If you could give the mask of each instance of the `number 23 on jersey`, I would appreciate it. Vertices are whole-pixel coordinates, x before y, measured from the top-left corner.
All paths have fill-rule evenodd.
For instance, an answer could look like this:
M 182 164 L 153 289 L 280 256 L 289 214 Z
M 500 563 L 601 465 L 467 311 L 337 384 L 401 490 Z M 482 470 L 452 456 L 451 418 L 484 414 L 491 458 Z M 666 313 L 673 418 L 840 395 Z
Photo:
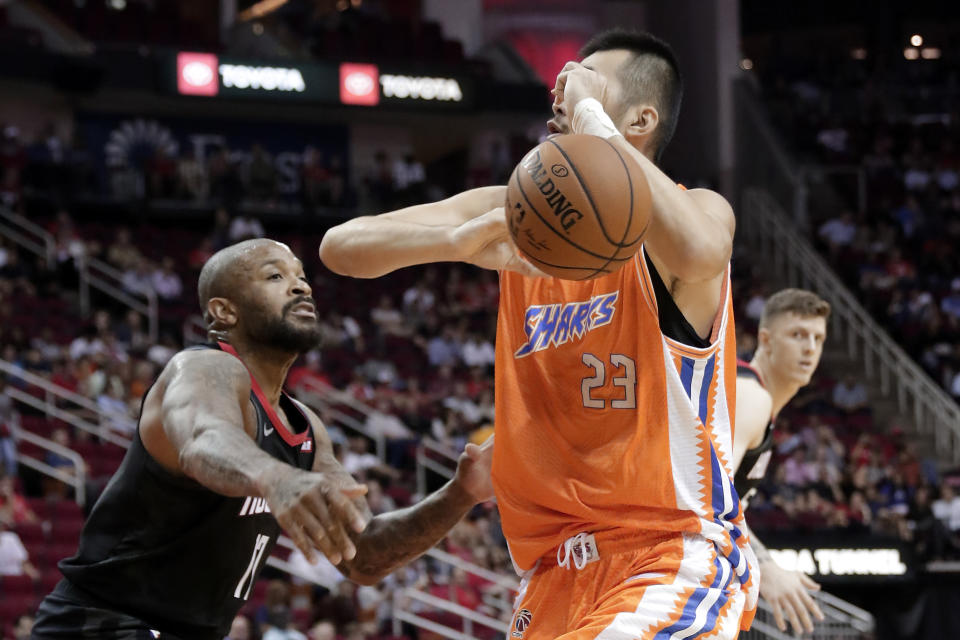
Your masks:
M 609 408 L 617 409 L 637 409 L 636 392 L 637 381 L 636 372 L 636 364 L 633 359 L 623 354 L 615 353 L 609 355 L 607 362 L 591 353 L 584 353 L 581 358 L 584 365 L 592 369 L 592 375 L 588 375 L 581 380 L 581 393 L 583 406 L 592 409 L 606 409 L 608 404 L 606 399 L 595 397 L 594 391 L 607 385 L 608 374 L 612 386 L 622 388 L 622 395 L 609 399 Z

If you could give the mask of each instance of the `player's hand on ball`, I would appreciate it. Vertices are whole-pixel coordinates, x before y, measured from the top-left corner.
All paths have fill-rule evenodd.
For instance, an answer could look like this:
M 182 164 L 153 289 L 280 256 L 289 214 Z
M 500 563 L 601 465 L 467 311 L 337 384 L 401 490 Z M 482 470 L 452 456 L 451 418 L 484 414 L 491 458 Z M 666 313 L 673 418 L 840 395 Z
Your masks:
M 491 472 L 494 442 L 494 436 L 490 436 L 484 443 L 479 446 L 471 443 L 467 444 L 465 449 L 459 458 L 456 475 L 456 480 L 461 486 L 477 503 L 484 502 L 493 498 L 494 494 L 491 478 Z
M 367 486 L 356 483 L 351 477 L 332 476 L 322 473 L 306 472 L 291 468 L 278 477 L 264 497 L 278 522 L 311 563 L 315 561 L 314 549 L 318 549 L 335 565 L 355 557 L 356 549 L 348 534 L 349 529 L 359 534 L 366 527 L 368 520 L 353 502 L 367 493 Z
M 461 260 L 486 269 L 514 271 L 523 275 L 533 277 L 545 277 L 545 274 L 521 257 L 510 235 L 507 225 L 504 207 L 498 207 L 486 213 L 463 223 L 453 231 L 453 241 L 461 256 Z
M 577 62 L 571 62 L 567 63 L 558 75 L 553 93 L 555 97 L 555 104 L 562 107 L 571 125 L 575 107 L 579 101 L 588 98 L 593 98 L 597 100 L 606 108 L 609 93 L 606 80 L 603 76 Z
M 811 633 L 814 629 L 810 614 L 820 622 L 825 618 L 808 591 L 820 590 L 820 585 L 801 572 L 785 570 L 774 562 L 763 562 L 761 567 L 760 594 L 772 607 L 776 624 L 781 631 L 786 631 L 787 625 L 784 618 L 789 619 L 795 633 L 799 635 L 804 631 Z

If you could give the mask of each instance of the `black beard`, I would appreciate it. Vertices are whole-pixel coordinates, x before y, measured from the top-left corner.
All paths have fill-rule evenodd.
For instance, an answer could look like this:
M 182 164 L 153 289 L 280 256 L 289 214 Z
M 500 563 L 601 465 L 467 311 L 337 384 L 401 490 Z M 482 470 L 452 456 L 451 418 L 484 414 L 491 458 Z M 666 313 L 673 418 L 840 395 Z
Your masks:
M 287 321 L 287 316 L 293 306 L 301 301 L 295 301 L 285 306 L 280 317 L 261 317 L 259 322 L 250 327 L 249 335 L 257 342 L 266 346 L 289 352 L 300 354 L 310 350 L 319 344 L 321 337 L 320 326 L 318 320 L 303 326 L 299 326 Z

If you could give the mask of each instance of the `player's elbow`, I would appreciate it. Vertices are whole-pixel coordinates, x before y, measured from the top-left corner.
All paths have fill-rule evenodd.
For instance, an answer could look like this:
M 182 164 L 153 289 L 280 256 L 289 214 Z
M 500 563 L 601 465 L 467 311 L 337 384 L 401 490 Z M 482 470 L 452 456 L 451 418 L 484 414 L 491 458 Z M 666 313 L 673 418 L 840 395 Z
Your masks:
M 676 261 L 676 265 L 670 265 L 670 271 L 679 281 L 687 283 L 705 282 L 721 274 L 726 268 L 731 258 L 732 252 L 732 237 L 719 233 L 717 237 L 705 238 L 687 244 Z
M 349 265 L 351 264 L 349 244 L 349 232 L 345 232 L 343 224 L 329 230 L 322 239 L 319 249 L 319 257 L 326 267 L 335 273 L 342 275 L 354 275 L 350 272 Z
M 383 275 L 382 271 L 376 270 L 376 261 L 372 259 L 369 248 L 365 246 L 361 239 L 364 233 L 364 223 L 362 219 L 356 219 L 332 228 L 324 235 L 319 248 L 319 257 L 326 267 L 337 274 L 357 278 L 374 278 Z

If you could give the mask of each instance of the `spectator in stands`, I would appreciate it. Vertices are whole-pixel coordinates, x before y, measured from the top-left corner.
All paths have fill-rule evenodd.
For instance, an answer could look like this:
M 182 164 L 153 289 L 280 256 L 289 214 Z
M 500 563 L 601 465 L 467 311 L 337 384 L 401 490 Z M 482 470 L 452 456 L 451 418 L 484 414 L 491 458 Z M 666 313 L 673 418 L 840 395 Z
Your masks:
M 34 523 L 38 521 L 38 517 L 28 504 L 24 496 L 16 491 L 13 475 L 8 474 L 0 476 L 0 522 L 4 522 L 8 526 L 13 527 L 23 524 Z
M 250 620 L 245 615 L 241 614 L 234 618 L 227 636 L 224 640 L 253 640 L 253 638 Z
M 130 413 L 124 387 L 119 384 L 108 384 L 103 392 L 96 398 L 97 405 L 103 415 L 102 424 L 113 431 L 128 437 L 132 437 L 136 426 Z
M 207 166 L 212 197 L 226 205 L 236 204 L 242 192 L 242 186 L 237 168 L 230 158 L 230 150 L 224 146 L 217 149 L 210 157 Z M 218 249 L 223 247 L 215 247 Z
M 368 477 L 365 482 L 368 489 L 366 497 L 367 501 L 372 513 L 376 515 L 393 511 L 398 507 L 392 498 L 384 492 L 383 487 L 378 479 Z
M 832 404 L 838 410 L 848 415 L 860 412 L 868 409 L 867 405 L 868 401 L 866 388 L 863 383 L 857 380 L 851 375 L 847 375 L 842 380 L 837 382 L 832 393 Z
M 308 352 L 291 368 L 287 378 L 287 387 L 292 390 L 296 391 L 302 388 L 305 384 L 324 385 L 331 385 L 329 377 L 323 370 L 321 364 L 321 355 L 320 351 L 315 349 Z
M 149 345 L 149 338 L 144 323 L 144 319 L 142 315 L 135 310 L 131 309 L 126 312 L 123 322 L 117 326 L 113 333 L 118 343 L 120 343 L 126 351 L 141 353 L 147 349 Z
M 376 409 L 369 413 L 365 420 L 364 425 L 371 433 L 395 440 L 409 439 L 413 437 L 413 433 L 393 412 L 389 402 L 386 398 L 379 398 L 376 403 Z
M 934 515 L 943 525 L 952 537 L 956 538 L 960 533 L 960 496 L 957 496 L 955 488 L 948 481 L 941 484 L 939 498 L 932 503 L 932 511 Z
M 178 161 L 176 170 L 177 178 L 177 195 L 196 201 L 204 200 L 208 197 L 210 186 L 206 168 L 203 163 L 199 161 L 193 148 L 189 146 Z
M 140 296 L 144 295 L 153 290 L 153 269 L 149 261 L 145 258 L 141 257 L 125 270 L 122 276 L 121 283 L 123 288 L 126 292 Z
M 154 270 L 151 276 L 151 285 L 153 289 L 162 300 L 167 301 L 172 301 L 180 298 L 183 292 L 183 287 L 181 279 L 179 275 L 174 268 L 175 264 L 174 259 L 169 256 L 165 256 L 162 260 L 160 267 Z
M 416 160 L 413 154 L 407 153 L 402 158 L 398 158 L 394 163 L 392 169 L 392 176 L 395 206 L 406 206 L 423 200 L 426 180 L 425 170 L 422 164 Z
M 395 307 L 391 297 L 385 294 L 381 296 L 379 305 L 370 311 L 370 318 L 377 330 L 379 340 L 381 345 L 385 344 L 385 340 L 387 336 L 399 336 L 404 337 L 409 336 L 411 332 L 409 327 L 406 323 L 403 314 Z
M 35 617 L 29 614 L 22 614 L 15 620 L 13 630 L 14 636 L 14 640 L 30 640 Z
M 329 170 L 324 166 L 320 153 L 313 147 L 308 146 L 304 152 L 301 173 L 302 194 L 305 205 L 309 208 L 330 205 L 332 200 Z
M 328 178 L 330 194 L 330 204 L 337 207 L 344 206 L 347 201 L 346 177 L 344 171 L 342 158 L 338 155 L 333 155 L 330 159 L 328 170 L 329 177 Z
M 820 227 L 819 232 L 820 237 L 826 241 L 831 252 L 835 254 L 852 244 L 857 231 L 857 228 L 852 215 L 849 211 L 844 211 L 840 217 L 831 219 L 826 222 Z
M 107 250 L 106 257 L 107 262 L 121 271 L 125 271 L 136 267 L 143 258 L 141 251 L 133 244 L 130 230 L 125 227 L 121 227 L 117 231 L 114 241 L 110 245 Z
M 326 347 L 346 348 L 356 353 L 363 352 L 365 348 L 361 327 L 351 316 L 342 315 L 339 311 L 330 310 L 326 316 L 320 320 L 321 346 Z
M 461 347 L 455 337 L 455 330 L 449 325 L 444 327 L 440 333 L 429 340 L 427 344 L 427 355 L 430 365 L 436 367 L 451 366 L 455 366 L 459 363 L 461 352 Z
M 295 628 L 290 618 L 290 613 L 288 609 L 287 611 L 273 611 L 268 614 L 265 621 L 261 625 L 263 629 L 262 640 L 308 640 L 306 636 Z
M 465 365 L 469 367 L 484 367 L 493 366 L 495 359 L 495 353 L 493 345 L 490 340 L 478 333 L 470 333 L 462 346 L 461 356 Z
M 271 156 L 258 142 L 251 147 L 251 158 L 248 170 L 248 194 L 253 198 L 264 200 L 272 198 L 276 193 L 276 170 Z M 262 230 L 260 234 L 252 237 L 263 237 Z
M 409 288 L 404 292 L 402 301 L 404 313 L 412 320 L 415 326 L 419 326 L 423 324 L 428 316 L 434 311 L 436 304 L 436 296 L 425 279 L 420 279 L 416 284 Z
M 7 525 L 0 520 L 0 576 L 14 576 L 27 575 L 35 581 L 40 580 L 40 573 L 30 561 L 28 553 L 16 532 L 7 530 Z
M 242 213 L 234 217 L 230 223 L 228 234 L 228 239 L 230 244 L 237 243 L 246 240 L 256 238 L 260 238 L 265 235 L 265 231 L 261 222 L 251 214 Z
M 14 428 L 20 426 L 20 417 L 13 404 L 13 400 L 7 392 L 7 380 L 4 375 L 0 375 L 0 463 L 1 467 L 0 474 L 6 474 L 12 476 L 17 473 L 17 454 L 16 441 L 13 435 Z
M 11 207 L 19 201 L 23 183 L 23 173 L 26 166 L 26 153 L 20 141 L 20 131 L 16 126 L 0 124 L 2 132 L 0 139 L 0 202 Z
M 163 148 L 158 147 L 146 164 L 146 169 L 148 185 L 148 194 L 155 198 L 165 198 L 175 194 L 177 175 L 177 164 Z
M 309 640 L 336 640 L 336 628 L 333 623 L 328 620 L 318 620 L 310 629 L 308 635 Z
M 393 199 L 393 183 L 389 158 L 385 151 L 380 150 L 374 154 L 373 163 L 364 180 L 373 206 L 382 210 L 392 207 Z
M 203 265 L 214 254 L 213 244 L 213 240 L 211 236 L 207 236 L 202 239 L 200 244 L 191 251 L 188 257 L 188 266 L 193 270 L 199 272 Z
M 98 332 L 97 327 L 91 324 L 85 327 L 82 333 L 70 343 L 68 351 L 69 355 L 72 360 L 77 361 L 85 357 L 100 355 L 106 353 L 106 347 Z

